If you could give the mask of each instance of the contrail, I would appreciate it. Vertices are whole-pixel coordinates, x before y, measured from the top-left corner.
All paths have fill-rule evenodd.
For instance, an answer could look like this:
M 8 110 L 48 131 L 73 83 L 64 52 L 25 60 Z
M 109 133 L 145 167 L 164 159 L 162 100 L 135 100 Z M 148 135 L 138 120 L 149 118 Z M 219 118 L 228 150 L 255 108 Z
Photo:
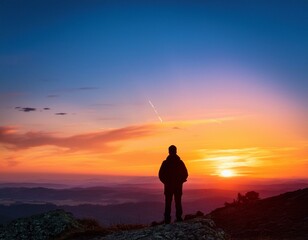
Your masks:
M 163 123 L 163 121 L 161 117 L 159 115 L 155 107 L 150 100 L 148 100 L 149 104 L 150 104 L 154 111 L 161 123 Z

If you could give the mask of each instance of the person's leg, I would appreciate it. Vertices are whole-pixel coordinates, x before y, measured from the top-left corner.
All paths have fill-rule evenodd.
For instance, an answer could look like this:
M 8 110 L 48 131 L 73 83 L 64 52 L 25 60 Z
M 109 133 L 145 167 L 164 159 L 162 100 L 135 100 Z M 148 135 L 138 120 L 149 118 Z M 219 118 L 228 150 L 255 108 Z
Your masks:
M 172 195 L 173 195 L 172 192 L 165 192 L 165 209 L 164 216 L 165 220 L 164 218 L 165 223 L 167 223 L 167 224 L 171 222 L 171 211 Z
M 180 185 L 176 187 L 174 196 L 175 200 L 176 213 L 176 217 L 177 221 L 181 221 L 183 220 L 182 217 L 183 210 L 182 209 L 182 201 L 181 203 L 182 195 L 182 185 Z
M 182 217 L 182 213 L 183 213 L 181 200 L 182 196 L 182 194 L 175 194 L 175 201 L 176 213 L 176 217 L 177 221 L 181 221 L 183 220 Z

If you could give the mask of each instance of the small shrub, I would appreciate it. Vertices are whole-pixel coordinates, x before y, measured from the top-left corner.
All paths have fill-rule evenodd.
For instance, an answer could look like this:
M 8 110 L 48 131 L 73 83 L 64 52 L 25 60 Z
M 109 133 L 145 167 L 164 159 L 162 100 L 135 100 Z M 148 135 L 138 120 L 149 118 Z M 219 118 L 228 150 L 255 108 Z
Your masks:
M 204 213 L 200 211 L 198 211 L 194 214 L 189 214 L 185 215 L 184 220 L 188 220 L 193 219 L 199 217 L 203 217 L 204 215 Z
M 258 193 L 254 191 L 250 191 L 243 195 L 240 193 L 238 193 L 237 199 L 234 199 L 233 202 L 230 203 L 226 202 L 224 204 L 225 207 L 238 206 L 252 202 L 256 201 L 260 199 L 259 197 L 259 193 Z
M 259 197 L 259 193 L 258 193 L 254 191 L 249 191 L 251 192 L 247 192 L 245 195 L 246 199 L 249 201 L 255 201 L 260 199 Z

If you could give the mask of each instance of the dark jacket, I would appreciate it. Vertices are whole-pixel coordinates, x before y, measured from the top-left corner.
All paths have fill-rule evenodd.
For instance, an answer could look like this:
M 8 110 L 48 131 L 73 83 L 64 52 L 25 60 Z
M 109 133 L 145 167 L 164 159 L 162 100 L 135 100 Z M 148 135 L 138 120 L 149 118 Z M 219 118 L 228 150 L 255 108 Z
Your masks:
M 188 173 L 185 165 L 178 155 L 169 155 L 165 161 L 164 160 L 162 164 L 159 171 L 159 177 L 160 181 L 166 185 L 175 186 L 180 184 L 180 185 L 186 181 L 187 181 Z

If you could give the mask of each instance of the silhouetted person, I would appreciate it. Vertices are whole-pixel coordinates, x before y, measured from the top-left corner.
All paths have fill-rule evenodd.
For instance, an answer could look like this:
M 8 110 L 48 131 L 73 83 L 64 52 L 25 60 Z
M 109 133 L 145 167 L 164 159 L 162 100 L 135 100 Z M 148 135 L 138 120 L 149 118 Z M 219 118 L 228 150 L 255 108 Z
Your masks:
M 176 221 L 182 221 L 182 203 L 181 205 L 182 189 L 183 183 L 187 181 L 188 173 L 186 167 L 184 163 L 177 154 L 177 149 L 173 144 L 169 148 L 169 155 L 165 161 L 163 161 L 159 171 L 159 177 L 160 181 L 164 184 L 165 204 L 165 211 L 164 213 L 165 223 L 171 223 L 171 205 L 173 196 L 174 196 L 176 211 Z

